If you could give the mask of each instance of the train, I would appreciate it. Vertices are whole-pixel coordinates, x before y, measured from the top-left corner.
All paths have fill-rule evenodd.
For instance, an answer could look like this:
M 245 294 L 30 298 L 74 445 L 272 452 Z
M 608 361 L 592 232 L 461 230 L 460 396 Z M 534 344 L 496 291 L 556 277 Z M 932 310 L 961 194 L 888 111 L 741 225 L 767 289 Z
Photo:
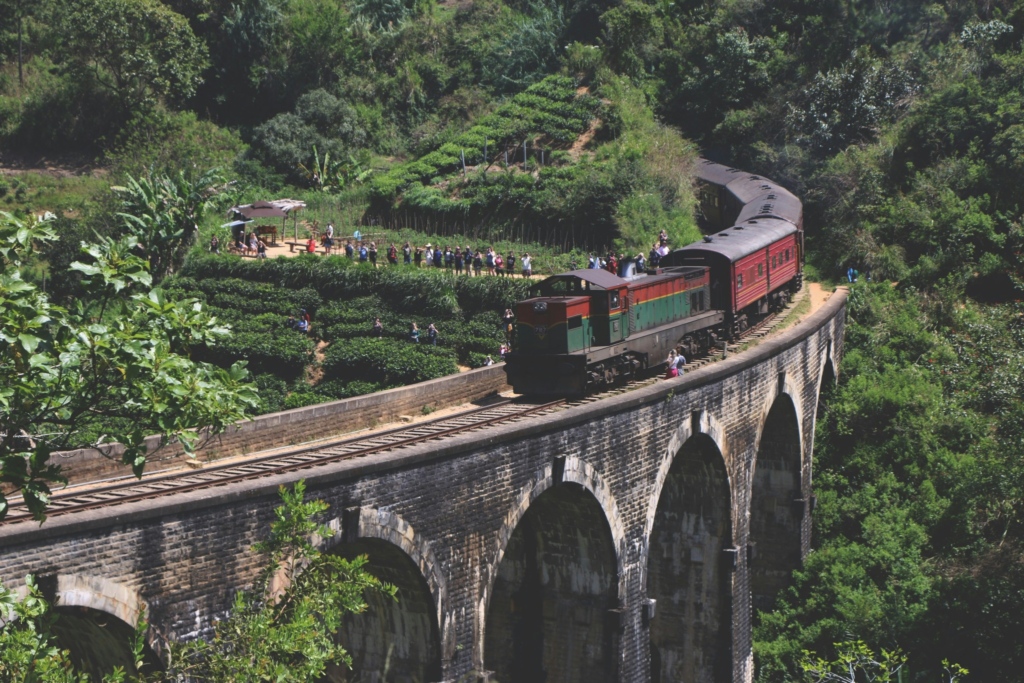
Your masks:
M 661 258 L 658 267 L 636 272 L 631 261 L 621 264 L 618 273 L 592 269 L 575 270 L 548 277 L 533 288 L 531 297 L 515 304 L 515 349 L 506 355 L 505 372 L 515 393 L 542 396 L 581 396 L 632 378 L 644 370 L 662 364 L 674 348 L 690 358 L 737 337 L 763 317 L 782 308 L 801 287 L 805 257 L 802 202 L 796 196 L 770 179 L 701 158 L 697 168 L 699 218 L 707 233 L 701 241 L 673 250 Z

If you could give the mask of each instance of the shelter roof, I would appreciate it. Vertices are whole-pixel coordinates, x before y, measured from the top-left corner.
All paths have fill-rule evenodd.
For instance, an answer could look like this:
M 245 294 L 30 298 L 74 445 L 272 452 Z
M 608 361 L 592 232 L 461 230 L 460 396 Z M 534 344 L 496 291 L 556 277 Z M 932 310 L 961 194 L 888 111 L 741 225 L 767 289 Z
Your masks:
M 279 199 L 268 201 L 259 201 L 252 204 L 235 206 L 228 210 L 228 216 L 238 213 L 248 219 L 270 217 L 287 217 L 294 211 L 305 207 L 306 203 L 300 200 L 288 199 Z

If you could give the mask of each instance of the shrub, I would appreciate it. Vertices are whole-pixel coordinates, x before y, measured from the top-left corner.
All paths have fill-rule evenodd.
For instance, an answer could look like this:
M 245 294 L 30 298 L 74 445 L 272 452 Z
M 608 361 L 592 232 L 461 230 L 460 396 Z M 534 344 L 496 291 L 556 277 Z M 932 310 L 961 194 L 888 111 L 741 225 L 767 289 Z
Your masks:
M 452 374 L 458 371 L 454 353 L 447 349 L 389 339 L 372 339 L 360 338 L 336 341 L 326 350 L 323 365 L 326 379 L 369 382 L 384 387 L 402 386 Z

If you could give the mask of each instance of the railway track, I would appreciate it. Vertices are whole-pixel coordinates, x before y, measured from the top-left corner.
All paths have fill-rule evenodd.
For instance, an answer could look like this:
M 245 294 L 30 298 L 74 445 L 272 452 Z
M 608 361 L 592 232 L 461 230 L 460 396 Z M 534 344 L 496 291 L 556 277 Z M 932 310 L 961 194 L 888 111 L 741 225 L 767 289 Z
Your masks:
M 201 469 L 163 473 L 147 478 L 101 484 L 87 484 L 53 494 L 46 515 L 51 517 L 104 508 L 190 491 L 218 487 L 237 482 L 319 467 L 336 462 L 399 449 L 541 414 L 557 409 L 566 402 L 560 400 L 539 404 L 506 400 L 501 402 L 436 419 L 356 437 L 319 443 L 305 447 L 233 462 L 208 465 Z M 32 521 L 33 517 L 22 501 L 11 500 L 8 516 L 0 522 L 1 527 Z
M 511 399 L 444 417 L 376 432 L 372 434 L 326 441 L 235 461 L 205 465 L 201 469 L 159 472 L 142 480 L 130 479 L 85 484 L 53 494 L 47 510 L 47 517 L 60 516 L 161 497 L 184 492 L 218 487 L 237 482 L 314 468 L 341 461 L 406 447 L 562 409 L 592 403 L 657 383 L 662 373 L 651 371 L 647 375 L 598 393 L 572 401 L 560 400 L 539 404 Z M 802 290 L 781 312 L 769 316 L 743 333 L 734 343 L 686 363 L 686 370 L 692 371 L 721 359 L 750 341 L 767 336 L 807 295 Z M 0 527 L 33 521 L 33 517 L 21 501 L 14 499 Z

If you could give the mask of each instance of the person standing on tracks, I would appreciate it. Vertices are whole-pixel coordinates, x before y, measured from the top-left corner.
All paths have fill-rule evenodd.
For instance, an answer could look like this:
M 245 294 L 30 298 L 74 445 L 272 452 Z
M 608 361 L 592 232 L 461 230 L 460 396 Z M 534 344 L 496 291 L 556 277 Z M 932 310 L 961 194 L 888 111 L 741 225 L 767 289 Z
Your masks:
M 681 350 L 676 355 L 675 363 L 677 371 L 677 375 L 682 375 L 685 371 L 684 367 L 687 361 Z
M 671 350 L 667 359 L 666 358 L 667 369 L 665 379 L 669 379 L 678 377 L 677 359 L 675 349 Z

